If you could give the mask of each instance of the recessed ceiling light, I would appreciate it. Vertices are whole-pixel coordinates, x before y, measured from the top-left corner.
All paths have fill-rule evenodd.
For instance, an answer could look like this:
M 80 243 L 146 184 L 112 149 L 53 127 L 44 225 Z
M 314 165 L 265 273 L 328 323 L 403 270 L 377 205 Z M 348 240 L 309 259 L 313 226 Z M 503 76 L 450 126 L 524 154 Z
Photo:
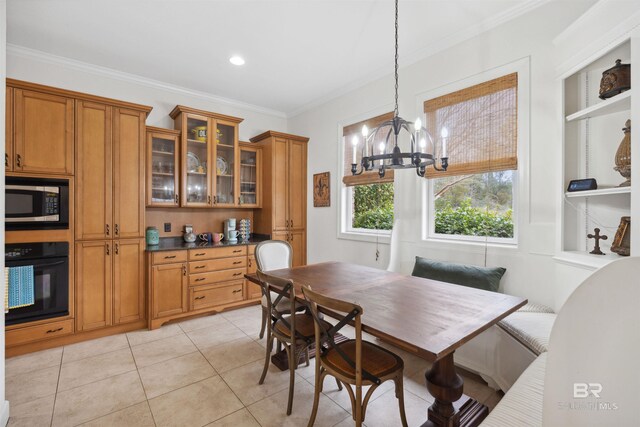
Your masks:
M 237 56 L 232 56 L 229 60 L 233 65 L 240 66 L 245 64 L 245 60 L 241 57 L 236 55 Z

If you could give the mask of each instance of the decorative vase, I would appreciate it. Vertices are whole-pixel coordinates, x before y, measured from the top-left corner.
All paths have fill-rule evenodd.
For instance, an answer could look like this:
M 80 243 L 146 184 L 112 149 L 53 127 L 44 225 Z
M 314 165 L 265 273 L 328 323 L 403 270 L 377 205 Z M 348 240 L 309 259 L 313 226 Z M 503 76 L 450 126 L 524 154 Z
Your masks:
M 600 84 L 599 95 L 600 99 L 606 99 L 617 95 L 631 88 L 631 68 L 630 64 L 622 64 L 619 58 L 616 62 L 615 66 L 603 72 Z
M 193 231 L 193 226 L 187 223 L 184 227 L 184 232 L 183 237 L 184 241 L 188 243 L 192 243 L 196 241 L 196 235 Z
M 146 232 L 146 241 L 147 245 L 158 245 L 159 243 L 159 232 L 157 228 L 158 227 L 149 226 L 151 227 L 147 227 Z
M 631 127 L 631 121 L 627 120 L 625 124 L 625 128 L 623 128 L 624 136 L 617 150 L 615 157 L 615 166 L 614 170 L 618 171 L 626 180 L 618 186 L 621 187 L 626 187 L 631 185 L 631 133 L 630 135 Z

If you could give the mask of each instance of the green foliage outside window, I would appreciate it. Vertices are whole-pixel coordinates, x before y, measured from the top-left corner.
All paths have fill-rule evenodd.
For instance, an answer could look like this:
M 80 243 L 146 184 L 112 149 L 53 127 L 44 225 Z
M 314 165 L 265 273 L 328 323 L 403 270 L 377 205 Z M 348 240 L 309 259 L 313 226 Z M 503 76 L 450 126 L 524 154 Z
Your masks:
M 355 186 L 353 189 L 353 218 L 352 227 L 355 228 L 379 230 L 391 230 L 393 226 L 394 207 L 394 190 L 393 183 L 386 183 L 384 184 L 375 184 Z
M 512 203 L 512 185 L 513 175 L 512 171 L 502 171 L 483 174 L 452 177 L 436 179 L 434 186 L 435 208 L 435 232 L 439 234 L 495 237 L 500 238 L 513 238 L 514 234 Z

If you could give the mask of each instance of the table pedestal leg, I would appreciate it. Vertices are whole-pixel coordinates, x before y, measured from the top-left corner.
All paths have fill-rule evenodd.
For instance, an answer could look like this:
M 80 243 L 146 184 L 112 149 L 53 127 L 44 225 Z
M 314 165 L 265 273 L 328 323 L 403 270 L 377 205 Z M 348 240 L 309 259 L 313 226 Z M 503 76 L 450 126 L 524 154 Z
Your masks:
M 477 426 L 488 414 L 488 408 L 471 398 L 463 394 L 463 380 L 456 372 L 452 353 L 435 362 L 426 374 L 427 388 L 431 395 L 435 398 L 435 403 L 428 408 L 428 421 L 421 427 L 440 427 Z

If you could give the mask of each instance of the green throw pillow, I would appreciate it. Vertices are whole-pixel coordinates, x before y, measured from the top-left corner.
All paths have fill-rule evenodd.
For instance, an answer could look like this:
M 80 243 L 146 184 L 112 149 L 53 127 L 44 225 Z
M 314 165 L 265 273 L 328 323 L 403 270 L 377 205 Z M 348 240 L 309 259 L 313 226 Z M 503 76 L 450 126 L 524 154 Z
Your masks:
M 450 283 L 491 291 L 498 292 L 500 281 L 507 269 L 500 267 L 481 267 L 433 260 L 416 256 L 416 262 L 412 274 L 414 276 Z

